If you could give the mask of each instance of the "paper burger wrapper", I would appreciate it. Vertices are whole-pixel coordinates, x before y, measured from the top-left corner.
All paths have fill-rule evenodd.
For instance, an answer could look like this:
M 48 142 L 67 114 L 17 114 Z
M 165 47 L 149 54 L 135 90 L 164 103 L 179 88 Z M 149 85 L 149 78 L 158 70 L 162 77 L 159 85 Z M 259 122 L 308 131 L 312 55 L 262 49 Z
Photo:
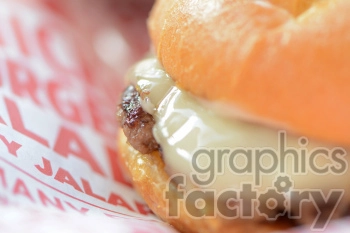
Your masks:
M 140 232 L 176 232 L 173 228 L 160 220 L 154 215 L 133 188 L 118 165 L 116 142 L 117 123 L 115 114 L 117 102 L 124 85 L 123 77 L 128 68 L 148 51 L 149 44 L 145 22 L 152 1 L 85 0 L 69 1 L 0 1 L 0 232 Z M 349 218 L 330 223 L 328 232 L 348 232 L 350 228 Z M 309 229 L 297 228 L 289 232 L 309 232 Z

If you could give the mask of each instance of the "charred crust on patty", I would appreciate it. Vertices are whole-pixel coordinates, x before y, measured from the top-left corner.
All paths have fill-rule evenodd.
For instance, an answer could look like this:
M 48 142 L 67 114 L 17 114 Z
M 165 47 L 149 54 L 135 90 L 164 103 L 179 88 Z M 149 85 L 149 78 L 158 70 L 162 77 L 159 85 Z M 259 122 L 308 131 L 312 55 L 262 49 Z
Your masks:
M 143 110 L 140 100 L 140 95 L 134 86 L 130 84 L 125 90 L 122 95 L 121 102 L 118 106 L 118 110 L 117 114 L 118 120 L 128 141 L 133 148 L 144 154 L 159 150 L 159 145 L 156 141 L 153 135 L 152 130 L 155 123 L 153 116 Z

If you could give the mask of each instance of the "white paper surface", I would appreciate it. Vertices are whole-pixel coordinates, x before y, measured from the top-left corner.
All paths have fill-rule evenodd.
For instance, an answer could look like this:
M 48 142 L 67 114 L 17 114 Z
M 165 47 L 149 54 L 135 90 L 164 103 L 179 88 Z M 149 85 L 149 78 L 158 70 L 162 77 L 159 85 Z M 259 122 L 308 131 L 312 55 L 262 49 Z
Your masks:
M 84 17 L 84 8 L 77 12 L 69 12 L 74 3 L 67 8 L 61 7 L 60 3 L 28 2 L 0 1 L 0 232 L 158 232 L 177 232 L 153 215 L 139 196 L 133 189 L 118 165 L 115 141 L 116 123 L 115 112 L 118 96 L 123 87 L 122 76 L 128 67 L 146 51 L 147 35 L 142 40 L 133 19 L 122 9 L 118 9 L 122 16 L 111 24 L 97 22 L 94 15 L 85 19 L 89 22 L 78 21 L 80 16 Z M 347 232 L 350 220 L 346 219 L 332 224 L 328 232 Z M 290 232 L 309 232 L 298 229 Z
M 127 54 L 132 52 L 127 43 L 123 43 L 124 49 L 117 50 L 115 56 L 125 60 L 124 64 L 118 64 L 115 71 L 97 60 L 96 48 L 90 41 L 100 40 L 106 31 L 114 33 L 114 38 L 121 37 L 116 28 L 101 27 L 93 38 L 88 30 L 81 29 L 78 23 L 70 25 L 69 17 L 66 18 L 44 5 L 5 1 L 0 1 L 0 8 L 0 199 L 1 207 L 0 228 L 1 232 L 18 232 L 26 229 L 36 233 L 41 231 L 37 229 L 66 229 L 93 232 L 103 227 L 110 231 L 118 229 L 128 232 L 141 232 L 145 229 L 158 231 L 166 229 L 173 231 L 153 215 L 142 200 L 127 181 L 118 165 L 115 142 L 116 123 L 115 114 L 117 99 L 122 86 L 121 74 L 134 60 Z M 119 38 L 115 46 L 123 42 L 123 38 Z

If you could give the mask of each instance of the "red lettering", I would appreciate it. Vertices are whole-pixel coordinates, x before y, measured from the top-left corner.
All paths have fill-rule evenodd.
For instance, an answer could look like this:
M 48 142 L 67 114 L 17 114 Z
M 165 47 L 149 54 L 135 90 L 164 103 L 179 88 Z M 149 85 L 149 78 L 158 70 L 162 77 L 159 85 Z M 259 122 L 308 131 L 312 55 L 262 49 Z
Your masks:
M 80 48 L 82 46 L 77 46 L 71 42 L 73 41 L 62 37 L 64 29 L 61 29 L 59 25 L 51 23 L 50 24 L 41 25 L 42 27 L 38 29 L 36 34 L 37 40 L 40 46 L 41 53 L 43 57 L 54 70 L 59 71 L 63 71 L 64 74 L 76 75 L 78 78 L 82 78 L 88 83 L 92 84 L 93 80 L 92 71 L 95 69 L 91 67 L 91 63 L 86 62 L 86 55 L 85 51 L 81 51 Z M 67 56 L 70 56 L 71 59 L 79 64 L 75 64 L 75 67 L 68 67 L 68 65 L 64 63 L 63 59 L 56 53 L 57 49 L 54 43 L 52 43 L 54 37 L 55 37 L 63 42 L 63 45 L 60 46 L 60 49 L 65 51 Z
M 65 88 L 61 86 L 56 82 L 49 82 L 48 85 L 48 93 L 47 93 L 50 100 L 50 101 L 57 112 L 64 118 L 77 123 L 82 123 L 82 120 L 80 112 L 78 106 L 78 104 L 71 102 L 67 101 L 63 103 L 59 92 Z
M 50 46 L 51 43 L 52 45 L 52 35 L 49 34 L 53 33 L 46 27 L 41 27 L 37 32 L 37 38 L 40 45 L 41 51 L 46 61 L 56 70 L 58 70 L 57 68 L 63 69 L 61 67 L 61 66 L 60 62 L 57 61 Z M 56 26 L 52 27 L 55 28 L 55 27 Z
M 14 141 L 9 142 L 5 137 L 6 136 L 0 135 L 0 140 L 5 144 L 7 148 L 9 153 L 17 157 L 17 150 L 23 145 L 21 145 Z
M 104 215 L 108 216 L 106 217 L 115 218 L 119 218 L 119 216 L 111 215 L 113 214 L 104 213 Z
M 85 145 L 81 140 L 79 136 L 74 132 L 63 127 L 63 128 L 60 129 L 56 143 L 54 147 L 54 151 L 61 155 L 65 157 L 68 157 L 69 155 L 73 155 L 87 162 L 94 171 L 102 175 L 104 175 L 104 174 L 99 166 L 88 149 Z
M 0 75 L 0 88 L 3 85 L 3 77 Z M 0 34 L 0 46 L 1 46 L 1 34 Z M 1 120 L 1 117 L 0 117 Z M 0 47 L 0 48 L 2 48 Z M 0 32 L 1 33 L 1 32 Z
M 139 213 L 145 215 L 153 214 L 153 213 L 147 205 L 143 203 L 140 203 L 136 201 L 136 203 L 135 201 L 136 207 Z
M 17 41 L 18 46 L 20 50 L 24 55 L 28 55 L 29 53 L 28 46 L 27 48 L 26 40 L 24 36 L 22 27 L 20 23 L 17 18 L 12 18 L 10 22 L 14 32 L 14 35 Z
M 83 207 L 80 209 L 77 208 L 70 203 L 69 202 L 65 202 L 70 208 L 82 214 L 86 214 L 89 210 L 89 209 Z
M 101 103 L 105 103 L 105 106 L 111 106 L 115 104 L 115 97 L 113 102 L 110 102 L 110 99 L 105 95 L 107 95 L 106 88 L 105 89 L 104 87 L 102 92 L 96 93 L 96 90 L 91 90 L 89 86 L 87 96 L 87 103 L 88 105 L 91 118 L 94 129 L 99 132 L 108 137 L 114 137 L 115 135 L 115 131 L 110 129 L 115 129 L 117 125 L 116 124 L 115 116 L 111 110 L 109 109 L 101 107 Z
M 25 184 L 21 179 L 17 179 L 14 186 L 13 190 L 13 194 L 16 195 L 21 195 L 26 197 L 33 202 L 34 202 L 34 200 Z
M 7 125 L 6 123 L 0 115 L 0 124 Z
M 17 96 L 24 96 L 29 95 L 29 96 L 36 104 L 40 106 L 41 105 L 37 95 L 38 85 L 36 80 L 32 71 L 22 65 L 19 64 L 9 60 L 6 63 L 9 74 L 12 90 Z
M 121 206 L 128 209 L 129 210 L 134 212 L 134 211 L 128 203 L 127 205 L 127 202 L 120 196 L 114 193 L 111 193 L 111 194 L 107 202 L 110 204 L 118 206 Z
M 97 91 L 89 86 L 88 85 L 87 92 L 88 90 L 87 97 L 87 101 L 94 129 L 106 136 L 111 137 L 115 136 L 115 131 L 110 129 L 115 129 L 117 125 L 116 124 L 115 116 L 114 112 L 109 109 L 102 107 L 100 103 L 105 103 L 104 107 L 105 106 L 110 106 L 114 105 L 118 97 L 117 93 L 119 93 L 123 90 L 119 86 L 115 86 L 111 87 L 111 85 L 103 83 L 99 89 L 104 91 L 95 92 Z M 112 87 L 114 91 L 113 96 L 109 94 Z
M 106 150 L 108 154 L 109 159 L 113 174 L 113 176 L 114 180 L 127 186 L 132 187 L 132 184 L 126 180 L 119 165 L 120 163 L 118 160 L 118 156 L 119 156 L 116 152 L 116 151 L 107 146 L 106 145 Z
M 49 145 L 47 140 L 26 129 L 22 120 L 22 118 L 18 108 L 15 102 L 5 97 L 5 102 L 10 118 L 13 129 L 14 129 L 19 132 L 42 144 L 43 145 L 48 147 Z
M 61 168 L 60 167 L 56 174 L 54 178 L 55 179 L 60 182 L 62 183 L 66 183 L 70 185 L 75 189 L 78 191 L 82 192 L 82 190 L 69 172 Z
M 67 13 L 67 12 L 64 8 L 60 2 L 50 1 L 44 1 L 40 4 L 44 5 L 56 15 L 60 15 L 60 17 L 65 18 L 70 20 L 74 20 L 73 19 L 70 14 Z
M 0 45 L 4 45 L 3 35 L 1 33 L 1 29 L 0 31 Z
M 6 188 L 7 186 L 5 178 L 5 173 L 3 169 L 1 167 L 0 169 L 0 180 L 2 184 L 3 188 Z
M 106 201 L 105 198 L 94 193 L 93 192 L 91 188 L 90 184 L 87 180 L 83 179 L 81 179 L 84 191 L 86 194 L 93 197 L 103 201 L 105 202 Z
M 90 113 L 91 113 L 92 121 L 94 128 L 99 132 L 106 134 L 105 122 L 106 121 L 102 119 L 101 112 L 97 107 L 92 98 L 93 93 L 92 93 L 88 95 L 88 100 L 87 100 Z
M 65 73 L 73 74 L 77 74 L 77 71 L 72 68 L 68 67 L 67 68 L 68 64 L 64 64 L 65 60 L 57 53 L 57 44 L 51 42 L 60 40 L 60 50 L 64 50 L 64 52 L 68 59 L 73 60 L 73 56 L 77 56 L 76 55 L 75 47 L 68 43 L 72 41 L 67 38 L 61 36 L 66 34 L 61 32 L 65 31 L 59 28 L 59 25 L 53 23 L 49 24 L 45 23 L 47 24 L 42 24 L 40 28 L 38 28 L 37 33 L 37 40 L 39 44 L 42 55 L 46 62 L 56 71 L 61 71 Z
M 65 211 L 61 201 L 58 198 L 54 197 L 54 200 L 50 200 L 41 190 L 38 190 L 38 195 L 40 200 L 44 206 L 46 206 L 50 205 L 55 207 L 60 210 Z
M 42 168 L 40 165 L 35 165 L 35 166 L 39 171 L 45 175 L 50 176 L 54 175 L 53 174 L 51 163 L 49 160 L 43 157 L 42 156 L 43 166 Z
M 82 75 L 79 77 L 82 77 L 86 82 L 86 83 L 94 85 L 93 84 L 93 79 L 94 81 L 93 74 L 92 69 L 93 69 L 91 65 L 88 65 L 88 62 L 84 60 L 87 60 L 85 59 L 84 59 L 84 55 L 81 55 L 82 59 L 79 59 L 82 61 L 79 66 L 82 70 L 81 69 Z

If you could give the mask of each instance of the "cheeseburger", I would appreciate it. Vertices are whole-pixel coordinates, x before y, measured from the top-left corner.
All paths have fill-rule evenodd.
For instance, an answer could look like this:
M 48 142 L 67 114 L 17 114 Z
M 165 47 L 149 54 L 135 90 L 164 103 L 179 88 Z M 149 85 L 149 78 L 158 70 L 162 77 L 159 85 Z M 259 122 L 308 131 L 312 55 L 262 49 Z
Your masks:
M 312 230 L 324 230 L 331 219 L 343 217 L 349 213 L 350 195 L 350 182 L 348 169 L 350 138 L 350 110 L 347 106 L 350 102 L 350 29 L 350 0 L 340 0 L 157 0 L 150 14 L 148 28 L 152 43 L 152 54 L 135 65 L 127 75 L 128 86 L 122 95 L 117 114 L 121 128 L 118 140 L 121 158 L 136 188 L 156 215 L 183 232 L 267 232 L 285 229 L 300 225 L 307 225 Z

